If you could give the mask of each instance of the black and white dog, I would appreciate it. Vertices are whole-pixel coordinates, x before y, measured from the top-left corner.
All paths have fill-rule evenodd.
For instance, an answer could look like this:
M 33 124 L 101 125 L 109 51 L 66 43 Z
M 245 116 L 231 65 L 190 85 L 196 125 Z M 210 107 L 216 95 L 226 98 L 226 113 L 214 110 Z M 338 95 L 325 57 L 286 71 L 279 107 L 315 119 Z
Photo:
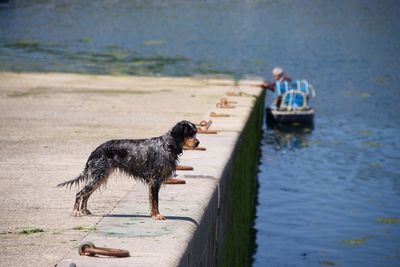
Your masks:
M 106 183 L 108 178 L 114 170 L 118 170 L 147 184 L 149 188 L 149 199 L 151 211 L 151 218 L 158 220 L 163 220 L 166 218 L 160 214 L 158 208 L 160 186 L 174 173 L 179 157 L 182 152 L 183 146 L 188 146 L 194 148 L 200 144 L 196 136 L 197 130 L 195 125 L 188 121 L 181 121 L 163 136 L 146 139 L 134 140 L 129 139 L 119 140 L 111 140 L 102 144 L 92 152 L 82 173 L 74 179 L 62 183 L 58 185 L 59 187 L 83 183 L 86 185 L 77 193 L 73 213 L 74 216 L 79 216 L 91 214 L 87 207 L 87 203 L 91 194 L 102 185 Z

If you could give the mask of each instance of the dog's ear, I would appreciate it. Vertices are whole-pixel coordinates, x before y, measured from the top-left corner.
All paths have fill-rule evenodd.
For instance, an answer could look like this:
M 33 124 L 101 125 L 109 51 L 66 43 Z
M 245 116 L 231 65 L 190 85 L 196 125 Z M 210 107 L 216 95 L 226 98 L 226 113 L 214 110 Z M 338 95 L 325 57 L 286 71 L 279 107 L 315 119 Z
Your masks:
M 196 126 L 192 123 L 188 121 L 183 121 L 184 123 L 184 137 L 192 137 L 196 135 L 197 131 L 197 130 Z
M 184 128 L 184 124 L 182 122 L 178 122 L 171 130 L 171 134 L 174 138 L 176 141 L 181 142 L 184 138 L 184 133 L 185 129 Z
M 184 140 L 185 134 L 184 136 L 185 127 L 183 122 L 178 122 L 170 131 L 170 133 L 173 139 L 174 139 L 174 143 L 169 144 L 169 148 L 173 151 L 175 151 L 175 153 L 180 154 L 182 153 L 182 149 L 181 145 Z
M 181 121 L 174 126 L 171 131 L 171 135 L 179 142 L 181 142 L 183 141 L 185 137 L 191 137 L 195 135 L 197 131 L 196 126 L 192 123 L 188 121 Z

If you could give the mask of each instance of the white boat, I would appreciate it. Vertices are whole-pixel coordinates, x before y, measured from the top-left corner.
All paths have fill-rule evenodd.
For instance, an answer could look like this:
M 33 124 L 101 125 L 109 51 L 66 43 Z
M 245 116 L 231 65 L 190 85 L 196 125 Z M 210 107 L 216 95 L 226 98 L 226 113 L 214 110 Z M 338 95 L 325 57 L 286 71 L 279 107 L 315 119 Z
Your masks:
M 266 108 L 266 118 L 268 127 L 273 127 L 279 124 L 291 124 L 295 123 L 308 125 L 313 124 L 314 116 L 315 112 L 313 108 L 309 106 L 309 100 L 315 96 L 315 91 L 312 85 L 305 80 L 301 80 L 290 82 L 287 81 L 275 82 L 275 102 Z

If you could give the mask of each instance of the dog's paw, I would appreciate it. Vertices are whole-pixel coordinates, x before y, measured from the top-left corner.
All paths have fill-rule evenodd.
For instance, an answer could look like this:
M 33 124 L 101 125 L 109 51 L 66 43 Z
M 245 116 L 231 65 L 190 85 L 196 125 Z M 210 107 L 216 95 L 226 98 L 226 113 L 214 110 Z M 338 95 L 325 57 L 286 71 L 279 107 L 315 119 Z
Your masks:
M 82 217 L 84 214 L 83 215 L 82 211 L 77 210 L 73 210 L 72 214 L 71 215 L 75 217 Z
M 88 210 L 86 209 L 81 211 L 82 215 L 91 215 L 92 213 Z
M 154 214 L 156 215 L 152 215 L 152 219 L 157 220 L 166 220 L 166 218 L 160 214 Z

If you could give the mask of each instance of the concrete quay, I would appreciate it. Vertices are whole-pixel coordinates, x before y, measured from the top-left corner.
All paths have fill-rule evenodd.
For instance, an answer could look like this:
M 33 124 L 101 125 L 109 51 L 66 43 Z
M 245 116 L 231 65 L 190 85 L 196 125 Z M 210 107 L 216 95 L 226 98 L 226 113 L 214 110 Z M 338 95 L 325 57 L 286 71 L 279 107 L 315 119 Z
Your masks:
M 260 81 L 241 81 L 237 87 L 232 80 L 207 78 L 125 77 L 60 74 L 0 73 L 0 178 L 2 182 L 0 186 L 1 199 L 0 238 L 2 248 L 0 266 L 69 266 L 74 263 L 78 266 L 199 266 L 232 265 L 231 258 L 239 250 L 246 250 L 248 235 L 242 239 L 231 234 L 241 227 L 236 221 L 245 221 L 252 216 L 251 204 L 254 200 L 256 166 L 258 142 L 262 114 L 263 92 L 252 85 Z M 106 190 L 93 194 L 88 205 L 94 215 L 78 218 L 70 216 L 77 187 L 67 190 L 54 187 L 58 183 L 76 176 L 81 170 L 91 151 L 101 143 L 109 139 L 128 138 L 146 138 L 163 134 L 177 122 L 184 119 L 196 122 L 212 119 L 210 130 L 217 130 L 218 134 L 198 134 L 198 138 L 207 151 L 184 151 L 179 164 L 193 166 L 194 171 L 177 171 L 177 178 L 186 180 L 186 185 L 164 185 L 160 192 L 160 212 L 168 219 L 164 221 L 153 221 L 149 215 L 148 195 L 146 186 L 119 174 L 111 176 Z M 115 258 L 79 256 L 77 248 L 82 241 L 91 241 L 97 246 L 123 249 L 130 251 L 130 258 Z M 227 98 L 235 108 L 216 108 L 221 98 Z M 230 117 L 210 117 L 210 112 L 226 114 Z M 235 242 L 242 242 L 243 248 L 238 248 Z M 242 207 L 243 203 L 249 203 L 248 207 Z

